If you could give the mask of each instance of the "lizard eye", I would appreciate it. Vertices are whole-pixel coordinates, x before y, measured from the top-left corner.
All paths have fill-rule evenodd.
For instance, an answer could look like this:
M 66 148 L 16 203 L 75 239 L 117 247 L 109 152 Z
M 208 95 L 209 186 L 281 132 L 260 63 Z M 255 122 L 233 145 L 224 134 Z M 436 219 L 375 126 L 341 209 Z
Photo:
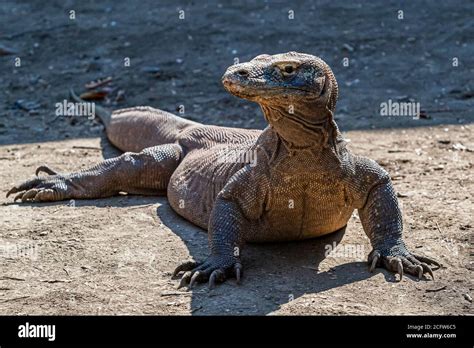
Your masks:
M 297 71 L 297 67 L 295 65 L 286 63 L 287 64 L 285 64 L 278 66 L 278 68 L 283 76 L 287 77 L 295 75 Z

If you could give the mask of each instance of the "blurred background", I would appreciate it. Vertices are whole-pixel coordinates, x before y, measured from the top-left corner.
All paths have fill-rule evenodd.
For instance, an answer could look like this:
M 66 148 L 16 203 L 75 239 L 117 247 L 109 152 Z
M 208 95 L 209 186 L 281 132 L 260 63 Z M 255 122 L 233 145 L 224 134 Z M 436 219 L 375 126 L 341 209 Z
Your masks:
M 263 128 L 265 123 L 257 105 L 236 98 L 226 93 L 219 81 L 225 69 L 236 61 L 246 61 L 262 53 L 273 54 L 292 50 L 320 56 L 332 67 L 340 86 L 340 100 L 335 114 L 341 130 L 423 126 L 442 123 L 464 123 L 473 121 L 473 71 L 474 3 L 467 1 L 386 1 L 382 2 L 342 1 L 193 1 L 189 2 L 159 1 L 50 1 L 44 2 L 3 0 L 0 9 L 0 101 L 3 107 L 0 111 L 0 144 L 100 135 L 101 127 L 98 122 L 79 118 L 56 118 L 54 105 L 66 99 L 70 86 L 82 93 L 98 80 L 110 77 L 111 81 L 93 90 L 91 98 L 111 109 L 140 105 L 149 105 L 173 112 L 181 110 L 184 117 L 206 123 L 251 128 Z M 380 117 L 380 103 L 390 100 L 420 102 L 422 118 L 414 121 L 409 117 Z

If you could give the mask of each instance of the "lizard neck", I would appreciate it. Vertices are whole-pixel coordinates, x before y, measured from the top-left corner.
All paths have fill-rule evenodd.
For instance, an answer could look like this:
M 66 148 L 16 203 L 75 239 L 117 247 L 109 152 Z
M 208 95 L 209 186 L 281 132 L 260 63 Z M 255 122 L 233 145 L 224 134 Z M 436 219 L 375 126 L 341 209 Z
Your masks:
M 265 118 L 282 143 L 290 153 L 307 149 L 315 150 L 328 147 L 334 147 L 336 151 L 338 140 L 341 136 L 337 126 L 334 121 L 332 111 L 325 107 L 316 107 L 313 105 L 298 104 L 297 106 L 275 106 L 261 105 Z

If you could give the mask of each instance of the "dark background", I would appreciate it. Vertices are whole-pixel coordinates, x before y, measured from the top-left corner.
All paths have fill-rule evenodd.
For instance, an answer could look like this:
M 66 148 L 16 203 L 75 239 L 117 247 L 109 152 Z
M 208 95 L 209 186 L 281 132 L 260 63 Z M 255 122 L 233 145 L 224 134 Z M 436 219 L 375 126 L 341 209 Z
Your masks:
M 125 1 L 3 1 L 0 10 L 0 44 L 17 52 L 0 57 L 0 117 L 0 144 L 100 135 L 100 126 L 92 127 L 88 120 L 54 118 L 55 104 L 67 98 L 70 86 L 82 93 L 85 82 L 112 75 L 114 90 L 102 104 L 112 109 L 138 105 L 150 105 L 174 112 L 183 104 L 185 108 L 185 117 L 207 123 L 252 128 L 263 128 L 265 124 L 257 105 L 235 98 L 224 91 L 219 80 L 226 68 L 234 62 L 234 58 L 245 61 L 263 53 L 273 54 L 293 50 L 321 56 L 332 67 L 340 85 L 340 97 L 336 117 L 342 130 L 375 128 L 423 126 L 440 123 L 464 123 L 473 121 L 473 23 L 474 3 L 469 1 L 389 1 L 373 2 L 351 1 L 221 1 L 217 2 Z M 388 100 L 420 102 L 429 119 L 389 118 L 380 116 L 380 103 Z M 40 106 L 31 112 L 19 109 L 14 103 L 19 100 Z M 123 90 L 125 99 L 115 102 L 117 90 Z M 22 67 L 14 67 L 14 57 L 21 57 Z M 124 57 L 130 57 L 131 67 L 124 67 Z M 76 20 L 69 19 L 69 10 L 75 10 Z M 179 10 L 185 10 L 185 20 L 179 20 Z M 342 60 L 349 57 L 349 67 L 343 67 Z M 294 20 L 287 18 L 290 10 L 294 11 Z M 452 67 L 455 56 L 459 62 L 459 67 Z M 403 20 L 398 19 L 398 10 L 403 10 Z

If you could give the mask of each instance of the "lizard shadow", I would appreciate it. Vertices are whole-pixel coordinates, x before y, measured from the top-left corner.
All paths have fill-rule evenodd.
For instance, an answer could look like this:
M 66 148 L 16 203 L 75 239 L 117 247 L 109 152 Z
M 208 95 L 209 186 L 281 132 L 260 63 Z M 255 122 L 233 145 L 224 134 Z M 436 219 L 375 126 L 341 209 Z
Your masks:
M 336 265 L 322 272 L 318 271 L 321 263 L 327 258 L 328 250 L 340 244 L 345 232 L 345 228 L 338 231 L 322 237 L 302 241 L 277 243 L 253 244 L 248 244 L 245 249 L 242 258 L 244 266 L 244 276 L 241 284 L 237 285 L 234 279 L 230 279 L 211 290 L 207 289 L 207 284 L 198 285 L 191 289 L 191 314 L 196 315 L 264 315 L 279 310 L 281 306 L 306 294 L 317 294 L 332 289 L 365 280 L 378 273 L 369 273 L 366 262 L 357 261 Z M 157 214 L 165 226 L 182 239 L 188 250 L 191 257 L 197 261 L 203 261 L 208 255 L 208 245 L 206 232 L 181 218 L 174 212 L 168 204 L 157 207 Z M 318 304 L 314 304 L 316 314 L 318 309 Z M 176 278 L 176 286 L 180 279 Z
M 166 200 L 166 197 L 162 196 L 152 196 L 130 195 L 124 194 L 105 198 L 91 199 L 74 199 L 50 202 L 18 202 L 10 201 L 2 203 L 5 206 L 20 205 L 26 207 L 37 207 L 58 206 L 79 207 L 96 207 L 100 208 L 111 207 L 134 207 L 138 208 L 141 206 L 146 206 L 159 203 L 163 204 Z
M 100 142 L 100 146 L 104 160 L 116 157 L 121 155 L 124 152 L 116 148 L 108 139 L 105 131 L 101 133 Z
M 196 315 L 261 315 L 273 313 L 289 302 L 310 294 L 319 294 L 323 300 L 325 291 L 363 281 L 381 272 L 387 281 L 396 282 L 395 276 L 389 272 L 379 269 L 374 273 L 369 273 L 365 261 L 354 261 L 333 266 L 323 265 L 324 271 L 320 272 L 320 264 L 326 259 L 329 265 L 337 264 L 336 259 L 327 256 L 329 248 L 333 249 L 340 244 L 346 231 L 342 229 L 329 235 L 303 241 L 259 244 L 248 244 L 243 252 L 244 275 L 241 285 L 237 285 L 233 278 L 211 290 L 207 289 L 207 284 L 198 285 L 191 289 L 191 314 Z M 182 240 L 192 258 L 200 261 L 205 259 L 209 254 L 207 232 L 179 216 L 170 206 L 166 197 L 150 196 L 119 196 L 96 200 L 75 200 L 74 207 L 92 206 L 99 207 L 140 207 L 159 204 L 155 211 L 161 222 Z M 321 305 L 312 297 L 310 306 L 314 306 L 314 314 L 321 314 Z M 173 267 L 183 260 L 183 256 L 171 256 Z M 41 205 L 70 205 L 68 200 L 63 202 L 41 203 Z M 38 206 L 38 203 L 23 203 L 22 205 Z M 175 279 L 175 285 L 179 284 L 179 279 Z M 334 313 L 344 314 L 343 310 Z

